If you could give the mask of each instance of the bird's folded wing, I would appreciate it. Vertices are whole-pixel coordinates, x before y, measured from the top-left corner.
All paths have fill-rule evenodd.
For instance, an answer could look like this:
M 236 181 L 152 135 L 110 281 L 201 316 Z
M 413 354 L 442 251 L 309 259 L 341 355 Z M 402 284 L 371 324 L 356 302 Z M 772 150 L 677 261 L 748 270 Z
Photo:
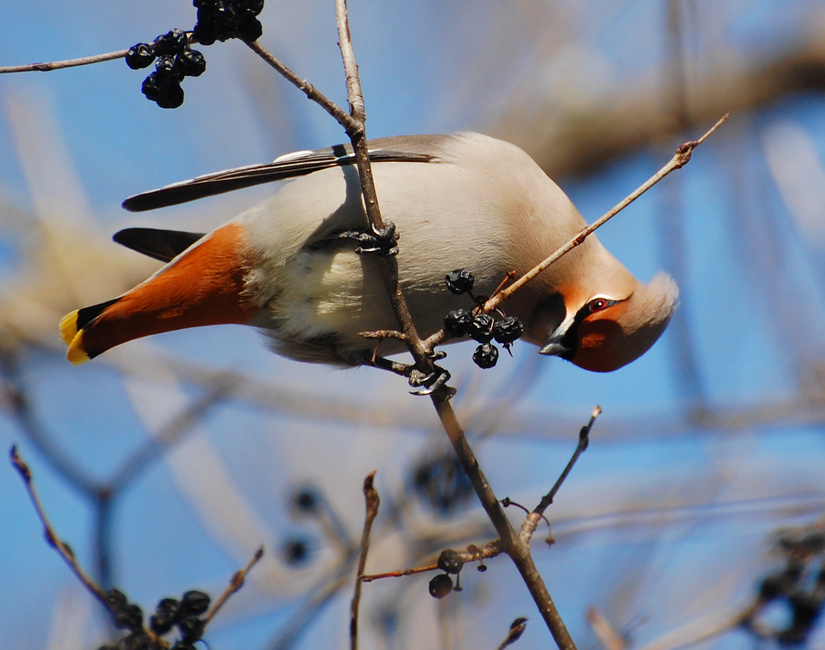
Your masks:
M 338 145 L 324 149 L 301 151 L 284 155 L 270 163 L 250 165 L 208 174 L 172 184 L 129 197 L 123 203 L 123 207 L 130 211 L 145 211 L 187 202 L 230 191 L 305 175 L 328 168 L 355 164 L 355 158 L 351 145 Z M 369 143 L 371 161 L 375 163 L 390 162 L 404 162 L 425 163 L 439 161 L 437 151 L 443 140 L 451 136 L 401 136 L 374 140 Z

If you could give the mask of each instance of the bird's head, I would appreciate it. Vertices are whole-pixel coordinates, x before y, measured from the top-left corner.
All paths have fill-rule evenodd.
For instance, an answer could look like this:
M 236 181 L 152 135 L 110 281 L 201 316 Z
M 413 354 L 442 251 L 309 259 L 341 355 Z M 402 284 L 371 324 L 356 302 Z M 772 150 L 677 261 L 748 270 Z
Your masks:
M 560 356 L 585 369 L 597 372 L 607 372 L 615 370 L 631 362 L 646 352 L 661 335 L 672 317 L 678 303 L 678 287 L 671 277 L 663 273 L 658 273 L 647 286 L 635 282 L 633 287 L 613 295 L 606 293 L 591 295 L 576 303 L 567 305 L 567 313 L 562 323 L 551 333 L 549 338 L 540 350 L 542 354 Z

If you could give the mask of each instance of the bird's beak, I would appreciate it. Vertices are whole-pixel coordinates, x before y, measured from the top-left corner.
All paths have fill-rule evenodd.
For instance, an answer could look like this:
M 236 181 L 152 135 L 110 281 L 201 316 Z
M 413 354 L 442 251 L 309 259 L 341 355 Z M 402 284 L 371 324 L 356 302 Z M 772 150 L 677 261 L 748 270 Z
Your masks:
M 563 343 L 563 341 L 568 331 L 575 321 L 575 313 L 564 320 L 549 337 L 546 344 L 540 350 L 540 354 L 568 358 L 576 351 Z

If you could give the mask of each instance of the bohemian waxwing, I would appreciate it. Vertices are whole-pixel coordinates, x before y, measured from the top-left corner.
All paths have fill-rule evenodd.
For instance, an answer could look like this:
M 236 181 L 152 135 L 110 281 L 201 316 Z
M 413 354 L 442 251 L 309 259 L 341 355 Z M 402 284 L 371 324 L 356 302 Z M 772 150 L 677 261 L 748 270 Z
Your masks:
M 268 163 L 203 176 L 127 199 L 123 206 L 131 210 L 147 210 L 260 183 L 293 178 L 270 197 L 207 235 L 149 229 L 127 229 L 117 234 L 114 240 L 168 263 L 153 276 L 118 298 L 69 313 L 59 325 L 71 363 L 82 363 L 121 343 L 156 333 L 197 326 L 234 323 L 257 326 L 267 333 L 277 354 L 303 361 L 353 365 L 369 360 L 375 344 L 358 333 L 397 327 L 374 255 L 355 253 L 356 243 L 341 233 L 366 229 L 366 222 L 357 173 L 349 146 L 288 154 Z M 522 275 L 577 233 L 586 224 L 570 200 L 524 151 L 513 145 L 472 132 L 443 136 L 403 136 L 371 141 L 370 151 L 382 216 L 397 225 L 399 236 L 398 275 L 415 324 L 424 337 L 441 328 L 446 314 L 468 302 L 444 289 L 444 275 L 456 268 L 468 269 L 475 277 L 475 292 L 489 296 L 510 270 Z M 661 272 L 645 287 L 592 236 L 501 304 L 505 312 L 523 320 L 526 340 L 541 347 L 540 353 L 560 356 L 589 371 L 612 371 L 638 358 L 659 338 L 675 310 L 679 290 L 671 278 Z M 405 349 L 399 341 L 383 341 L 380 353 L 393 354 Z

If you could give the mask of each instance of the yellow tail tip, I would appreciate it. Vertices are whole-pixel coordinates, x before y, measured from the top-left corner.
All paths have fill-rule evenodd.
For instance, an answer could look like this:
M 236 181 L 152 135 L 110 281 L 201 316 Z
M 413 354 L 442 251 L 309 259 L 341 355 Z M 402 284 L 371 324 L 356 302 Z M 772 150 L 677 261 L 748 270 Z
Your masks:
M 84 363 L 90 359 L 83 346 L 83 331 L 78 331 L 77 327 L 78 311 L 76 310 L 63 317 L 59 325 L 61 339 L 69 346 L 67 353 L 67 360 L 74 365 L 78 365 Z
M 83 331 L 81 330 L 74 338 L 69 345 L 67 352 L 67 360 L 73 365 L 80 365 L 90 360 L 90 357 L 83 347 Z
M 77 324 L 78 314 L 78 310 L 75 310 L 64 316 L 60 322 L 59 329 L 61 338 L 65 344 L 70 345 L 78 333 Z

